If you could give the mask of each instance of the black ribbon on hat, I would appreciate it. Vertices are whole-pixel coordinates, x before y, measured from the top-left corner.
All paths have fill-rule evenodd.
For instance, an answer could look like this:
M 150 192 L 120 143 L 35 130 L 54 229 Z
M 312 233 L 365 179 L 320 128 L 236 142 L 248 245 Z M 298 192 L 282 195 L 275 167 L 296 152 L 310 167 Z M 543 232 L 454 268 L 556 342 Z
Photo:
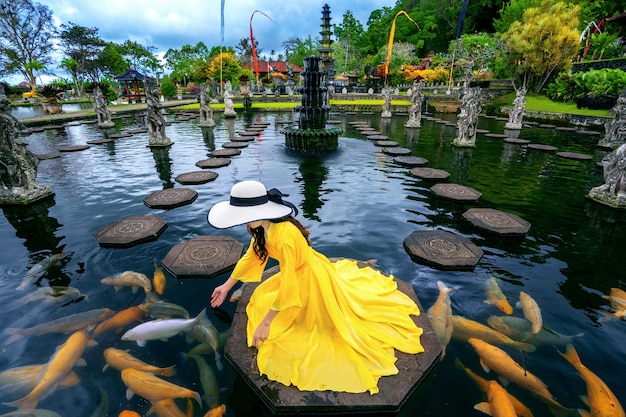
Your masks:
M 281 192 L 277 188 L 273 188 L 268 191 L 266 195 L 255 197 L 230 197 L 230 205 L 234 206 L 243 207 L 249 207 L 261 205 L 266 203 L 269 201 L 286 206 L 291 208 L 294 212 L 293 216 L 297 216 L 298 210 L 296 206 L 289 202 L 282 199 L 282 197 L 287 197 L 288 195 Z
M 270 201 L 279 204 L 284 205 L 291 208 L 294 212 L 293 217 L 297 216 L 298 210 L 296 206 L 288 201 L 284 201 L 281 197 L 288 197 L 289 195 L 283 193 L 275 188 L 269 190 L 267 195 Z

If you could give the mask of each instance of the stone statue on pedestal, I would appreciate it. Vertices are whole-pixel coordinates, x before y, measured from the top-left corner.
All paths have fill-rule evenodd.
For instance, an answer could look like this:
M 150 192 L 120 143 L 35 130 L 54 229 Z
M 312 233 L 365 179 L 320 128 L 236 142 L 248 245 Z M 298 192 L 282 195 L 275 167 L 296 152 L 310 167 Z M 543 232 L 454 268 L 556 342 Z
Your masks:
M 0 83 L 0 205 L 7 205 L 28 204 L 55 195 L 48 186 L 39 184 L 35 181 L 37 173 L 37 168 L 39 161 L 35 155 L 26 148 L 25 144 L 18 143 L 19 133 L 24 128 L 15 117 L 10 114 L 10 101 L 5 94 L 4 88 Z
M 603 172 L 605 181 L 603 185 L 598 186 L 591 189 L 588 195 L 591 199 L 614 208 L 626 208 L 626 143 L 623 143 L 620 147 L 611 152 L 602 159 Z
M 215 126 L 215 122 L 213 119 L 213 111 L 210 104 L 210 98 L 207 84 L 202 84 L 200 90 L 200 109 L 199 113 L 200 125 L 202 127 L 211 127 Z
M 481 89 L 480 87 L 465 87 L 462 98 L 462 102 L 459 115 L 457 117 L 457 121 L 458 135 L 452 143 L 454 146 L 465 147 L 475 147 L 476 133 L 476 128 L 479 114 L 482 110 Z
M 163 113 L 161 104 L 159 100 L 159 93 L 154 78 L 145 77 L 144 81 L 146 93 L 147 109 L 146 111 L 148 123 L 149 141 L 148 146 L 152 147 L 169 146 L 174 143 L 166 136 L 166 122 Z
M 392 117 L 391 108 L 391 88 L 387 87 L 383 87 L 382 93 L 384 101 L 383 106 L 383 110 L 381 116 L 381 117 L 385 118 L 389 118 Z
M 108 109 L 106 100 L 102 92 L 102 89 L 97 85 L 93 90 L 93 96 L 97 114 L 98 124 L 99 128 L 111 128 L 115 126 L 111 119 L 112 115 L 111 111 Z
M 505 129 L 512 129 L 519 130 L 522 128 L 522 124 L 525 108 L 526 101 L 525 97 L 526 93 L 526 88 L 523 87 L 516 91 L 516 97 L 513 102 L 513 109 L 510 110 L 508 122 L 505 125 Z
M 411 89 L 411 99 L 413 103 L 409 109 L 409 119 L 405 125 L 405 127 L 412 128 L 417 128 L 421 126 L 421 119 L 422 105 L 424 97 L 422 93 L 422 89 L 423 85 L 421 81 L 413 80 L 413 85 Z
M 605 130 L 605 137 L 599 141 L 598 146 L 603 148 L 614 149 L 623 144 L 626 140 L 626 88 L 618 98 L 617 102 L 609 112 L 613 116 L 611 120 L 604 123 Z
M 223 95 L 225 107 L 224 112 L 224 117 L 236 117 L 236 112 L 234 109 L 233 95 L 231 85 L 232 84 L 228 81 L 225 83 Z

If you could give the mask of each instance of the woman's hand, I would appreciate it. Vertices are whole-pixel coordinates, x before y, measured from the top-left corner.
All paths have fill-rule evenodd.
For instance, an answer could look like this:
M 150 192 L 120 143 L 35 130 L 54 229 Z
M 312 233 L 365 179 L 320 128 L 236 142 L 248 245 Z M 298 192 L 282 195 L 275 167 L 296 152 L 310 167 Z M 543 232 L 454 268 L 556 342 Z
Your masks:
M 254 333 L 252 343 L 253 341 L 253 346 L 257 348 L 258 349 L 261 343 L 268 339 L 269 333 L 269 324 L 264 321 L 262 321 L 257 328 Z
M 223 284 L 215 288 L 211 296 L 210 304 L 212 308 L 220 307 L 227 297 L 229 292 L 232 288 L 238 281 L 230 276 Z

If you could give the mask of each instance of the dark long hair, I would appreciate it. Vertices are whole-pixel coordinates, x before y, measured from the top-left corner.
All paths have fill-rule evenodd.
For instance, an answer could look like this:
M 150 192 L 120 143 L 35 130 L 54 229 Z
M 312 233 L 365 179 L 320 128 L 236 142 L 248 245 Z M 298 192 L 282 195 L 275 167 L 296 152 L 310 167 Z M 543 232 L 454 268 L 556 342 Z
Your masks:
M 253 238 L 253 249 L 258 258 L 264 263 L 268 255 L 265 245 L 266 242 L 265 237 L 265 232 L 262 226 L 254 228 L 249 228 L 249 231 Z M 280 219 L 270 220 L 274 223 L 278 223 L 287 221 L 296 226 L 306 240 L 308 245 L 312 246 L 309 237 L 311 232 L 303 226 L 297 219 L 291 216 L 288 216 Z

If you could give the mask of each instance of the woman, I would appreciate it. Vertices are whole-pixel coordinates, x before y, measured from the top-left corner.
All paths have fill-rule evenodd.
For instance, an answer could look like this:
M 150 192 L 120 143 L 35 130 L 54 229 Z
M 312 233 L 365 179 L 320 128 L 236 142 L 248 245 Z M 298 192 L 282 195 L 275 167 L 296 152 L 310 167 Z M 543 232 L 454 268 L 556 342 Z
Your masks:
M 283 195 L 274 188 L 268 193 L 262 183 L 255 181 L 242 181 L 231 187 L 230 200 L 215 204 L 208 213 L 208 222 L 217 229 L 246 224 L 252 236 L 250 246 L 225 283 L 215 289 L 211 297 L 211 305 L 214 309 L 223 303 L 229 292 L 238 281 L 260 281 L 269 257 L 278 260 L 280 271 L 260 284 L 252 295 L 246 310 L 248 317 L 247 333 L 248 345 L 258 348 L 257 361 L 260 373 L 287 386 L 293 384 L 303 391 L 326 390 L 356 393 L 369 391 L 371 395 L 378 392 L 377 382 L 380 377 L 398 374 L 394 349 L 409 353 L 424 352 L 419 340 L 423 330 L 418 328 L 410 316 L 419 314 L 419 309 L 411 299 L 397 289 L 394 279 L 368 267 L 360 268 L 352 259 L 333 262 L 311 248 L 307 231 L 294 217 L 298 213 L 294 205 L 282 200 Z

